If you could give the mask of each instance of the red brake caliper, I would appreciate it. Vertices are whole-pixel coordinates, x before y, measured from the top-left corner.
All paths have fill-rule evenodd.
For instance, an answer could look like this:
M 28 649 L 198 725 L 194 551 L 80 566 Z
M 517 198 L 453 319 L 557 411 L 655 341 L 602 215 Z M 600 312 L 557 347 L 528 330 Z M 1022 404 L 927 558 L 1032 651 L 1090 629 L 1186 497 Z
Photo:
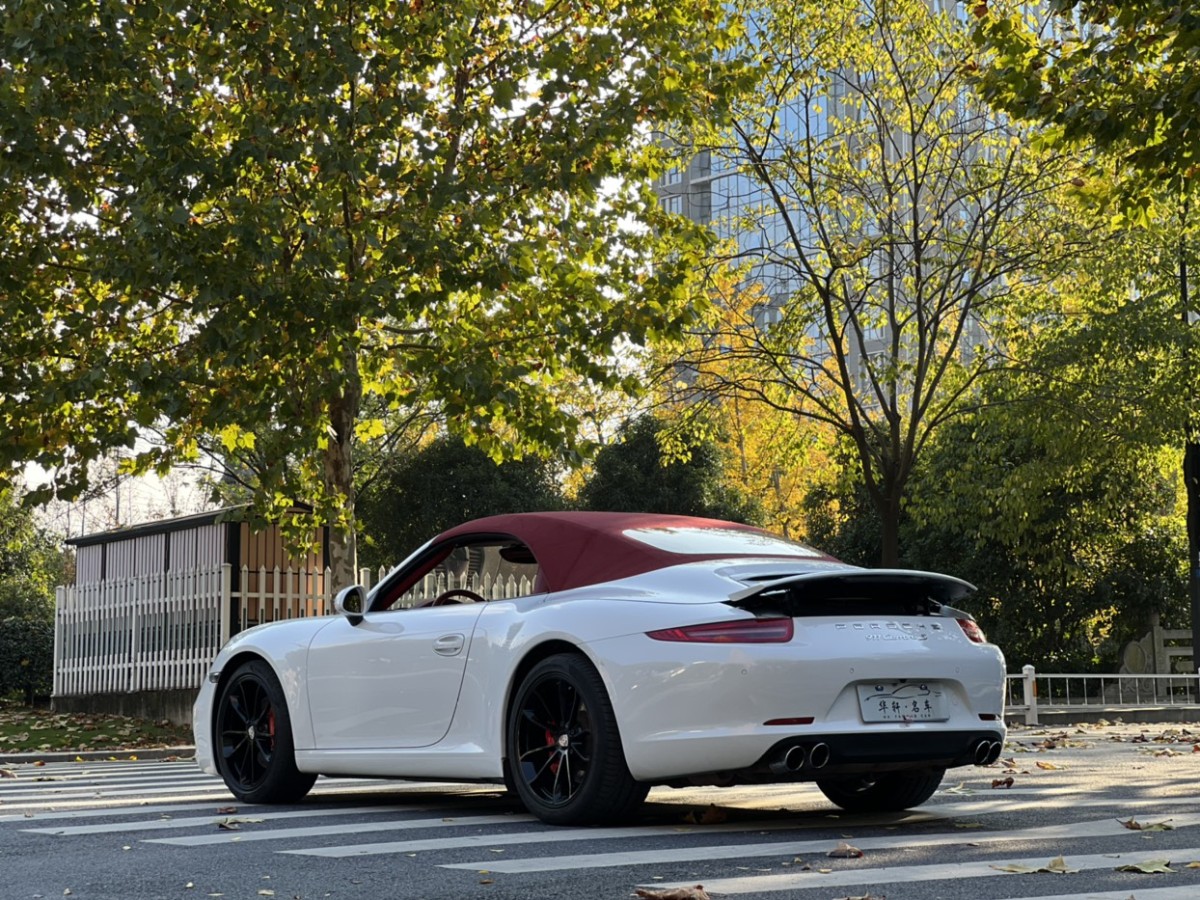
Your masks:
M 270 740 L 269 746 L 272 751 L 274 750 L 275 738 L 275 731 L 276 727 L 275 714 L 273 708 L 270 708 L 268 714 L 268 718 L 267 722 L 268 726 L 268 733 Z
M 546 744 L 549 747 L 554 747 L 556 743 L 555 738 L 551 731 L 547 728 L 545 732 Z M 557 759 L 550 764 L 549 769 L 553 774 L 557 774 L 560 764 Z

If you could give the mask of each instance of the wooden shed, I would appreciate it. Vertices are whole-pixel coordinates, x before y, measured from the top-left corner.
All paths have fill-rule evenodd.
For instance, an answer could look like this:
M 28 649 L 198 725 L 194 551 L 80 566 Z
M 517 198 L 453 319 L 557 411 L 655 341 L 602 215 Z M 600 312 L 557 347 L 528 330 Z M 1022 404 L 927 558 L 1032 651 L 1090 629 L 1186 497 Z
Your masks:
M 328 530 L 314 535 L 313 550 L 301 557 L 289 555 L 278 526 L 252 530 L 237 507 L 82 536 L 68 541 L 76 550 L 76 584 L 58 588 L 56 599 L 54 701 L 55 708 L 119 713 L 187 721 L 193 697 L 217 652 L 233 633 L 263 622 L 325 614 L 329 611 Z

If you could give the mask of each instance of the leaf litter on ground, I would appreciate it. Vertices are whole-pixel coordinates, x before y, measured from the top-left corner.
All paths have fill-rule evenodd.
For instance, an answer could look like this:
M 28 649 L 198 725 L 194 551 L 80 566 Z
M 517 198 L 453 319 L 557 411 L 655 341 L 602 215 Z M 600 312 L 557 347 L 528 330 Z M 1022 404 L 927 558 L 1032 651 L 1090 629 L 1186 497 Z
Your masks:
M 711 803 L 709 807 L 701 811 L 691 810 L 683 817 L 683 823 L 690 824 L 708 825 L 724 823 L 728 819 L 728 814 L 726 810 Z
M 698 884 L 692 887 L 664 888 L 660 889 L 654 888 L 639 888 L 635 890 L 635 896 L 644 900 L 711 900 L 711 895 L 706 892 L 702 885 Z
M 1165 831 L 1174 830 L 1174 826 L 1170 825 L 1169 820 L 1165 820 L 1154 823 L 1140 823 L 1134 817 L 1127 820 L 1123 820 L 1117 819 L 1118 823 L 1130 830 L 1143 831 Z
M 827 852 L 827 857 L 838 858 L 861 858 L 865 855 L 862 850 L 843 841 L 835 848 Z
M 1115 871 L 1119 872 L 1123 872 L 1147 874 L 1173 874 L 1176 870 L 1169 868 L 1169 860 L 1163 859 L 1161 860 L 1149 860 L 1138 863 L 1129 864 L 1116 867 Z
M 1079 869 L 1070 868 L 1061 855 L 1052 859 L 1044 866 L 1035 868 L 1018 864 L 991 865 L 991 869 L 1014 874 L 1032 874 L 1037 873 L 1060 874 L 1070 874 L 1079 873 Z

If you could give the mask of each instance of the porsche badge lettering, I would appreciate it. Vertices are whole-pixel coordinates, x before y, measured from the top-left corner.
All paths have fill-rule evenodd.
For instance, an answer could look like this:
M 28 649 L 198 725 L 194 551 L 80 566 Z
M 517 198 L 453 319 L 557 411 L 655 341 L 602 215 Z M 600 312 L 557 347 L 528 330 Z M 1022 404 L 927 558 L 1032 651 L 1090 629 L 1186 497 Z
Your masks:
M 858 632 L 866 632 L 865 639 L 872 641 L 928 641 L 930 631 L 941 631 L 941 625 L 936 623 L 903 623 L 888 621 L 886 622 L 871 622 L 839 623 L 834 626 L 838 630 L 852 630 Z

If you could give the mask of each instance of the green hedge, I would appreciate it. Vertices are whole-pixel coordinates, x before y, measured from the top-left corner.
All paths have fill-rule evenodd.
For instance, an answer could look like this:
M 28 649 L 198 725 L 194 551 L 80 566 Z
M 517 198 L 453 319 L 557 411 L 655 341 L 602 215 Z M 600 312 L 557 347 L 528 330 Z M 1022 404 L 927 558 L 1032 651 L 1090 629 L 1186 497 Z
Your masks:
M 52 622 L 22 617 L 0 618 L 0 697 L 19 692 L 27 704 L 32 704 L 35 698 L 50 695 L 53 685 L 53 656 L 54 628 Z

